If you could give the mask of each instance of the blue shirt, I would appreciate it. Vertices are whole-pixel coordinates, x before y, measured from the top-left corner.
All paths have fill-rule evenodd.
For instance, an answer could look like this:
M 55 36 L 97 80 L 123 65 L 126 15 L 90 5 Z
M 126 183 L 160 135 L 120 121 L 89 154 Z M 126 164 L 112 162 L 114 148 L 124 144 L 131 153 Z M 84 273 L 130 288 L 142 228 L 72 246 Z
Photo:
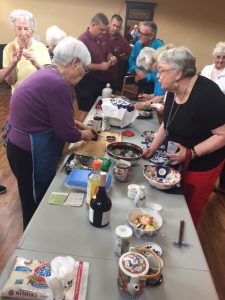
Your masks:
M 129 60 L 129 66 L 128 73 L 133 74 L 135 74 L 135 69 L 142 69 L 143 71 L 143 68 L 141 68 L 136 65 L 136 61 L 139 54 L 141 50 L 145 47 L 147 47 L 143 44 L 140 44 L 139 41 L 137 41 L 134 46 L 130 55 Z M 154 49 L 157 49 L 163 46 L 164 44 L 165 43 L 158 39 L 154 39 L 152 43 L 148 46 Z M 146 72 L 146 79 L 147 81 L 154 80 L 154 78 L 152 78 L 152 74 L 149 70 L 149 72 Z
M 157 78 L 157 75 L 158 71 L 157 69 L 154 73 L 150 73 L 152 74 L 152 79 L 154 82 L 154 96 L 161 96 L 165 94 L 165 92 L 161 87 Z

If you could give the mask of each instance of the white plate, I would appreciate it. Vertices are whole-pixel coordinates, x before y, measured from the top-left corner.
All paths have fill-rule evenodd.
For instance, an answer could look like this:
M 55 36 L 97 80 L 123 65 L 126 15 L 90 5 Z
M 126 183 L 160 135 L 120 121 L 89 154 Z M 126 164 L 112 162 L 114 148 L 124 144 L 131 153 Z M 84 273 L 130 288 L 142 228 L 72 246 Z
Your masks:
M 150 208 L 153 210 L 158 211 L 162 210 L 162 206 L 160 204 L 156 203 L 150 203 Z
M 159 256 L 163 255 L 162 254 L 162 248 L 157 244 L 153 242 L 147 242 L 143 244 L 142 247 L 144 247 L 148 249 L 152 250 Z

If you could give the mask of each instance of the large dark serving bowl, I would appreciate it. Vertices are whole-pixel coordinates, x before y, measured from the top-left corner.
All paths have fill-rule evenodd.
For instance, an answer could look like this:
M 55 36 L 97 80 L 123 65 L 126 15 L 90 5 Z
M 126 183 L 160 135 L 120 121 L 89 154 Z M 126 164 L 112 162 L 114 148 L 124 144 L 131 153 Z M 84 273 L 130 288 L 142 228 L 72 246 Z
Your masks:
M 143 154 L 143 149 L 140 147 L 138 145 L 126 142 L 115 142 L 108 144 L 106 150 L 108 154 L 108 155 L 116 160 L 121 159 L 126 160 L 132 163 L 133 164 L 139 160 L 140 160 Z

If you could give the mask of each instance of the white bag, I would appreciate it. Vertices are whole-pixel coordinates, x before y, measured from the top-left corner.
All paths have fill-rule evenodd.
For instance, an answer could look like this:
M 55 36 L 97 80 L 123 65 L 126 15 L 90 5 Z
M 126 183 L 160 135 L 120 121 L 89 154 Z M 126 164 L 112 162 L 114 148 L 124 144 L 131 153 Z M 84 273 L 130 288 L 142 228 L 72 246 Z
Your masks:
M 115 98 L 107 98 L 103 99 L 102 108 L 103 115 L 109 118 L 110 125 L 119 127 L 123 128 L 127 126 L 133 122 L 138 116 L 139 114 L 132 104 L 127 101 L 126 101 L 119 97 Z

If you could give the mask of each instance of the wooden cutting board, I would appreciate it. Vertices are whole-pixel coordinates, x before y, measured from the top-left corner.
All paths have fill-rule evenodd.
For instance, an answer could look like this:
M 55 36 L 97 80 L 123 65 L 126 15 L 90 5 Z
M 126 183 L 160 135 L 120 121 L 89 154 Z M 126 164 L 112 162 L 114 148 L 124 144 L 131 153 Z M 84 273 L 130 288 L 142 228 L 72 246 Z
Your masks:
M 103 142 L 107 145 L 106 146 L 112 142 L 108 142 L 107 140 L 107 136 L 115 136 L 116 140 L 113 142 L 121 142 L 122 138 L 121 133 L 118 132 L 104 131 L 100 133 L 98 139 L 98 141 Z
M 70 152 L 74 152 L 76 154 L 87 156 L 91 156 L 104 157 L 105 153 L 106 143 L 103 141 L 81 141 L 71 145 L 69 148 Z

